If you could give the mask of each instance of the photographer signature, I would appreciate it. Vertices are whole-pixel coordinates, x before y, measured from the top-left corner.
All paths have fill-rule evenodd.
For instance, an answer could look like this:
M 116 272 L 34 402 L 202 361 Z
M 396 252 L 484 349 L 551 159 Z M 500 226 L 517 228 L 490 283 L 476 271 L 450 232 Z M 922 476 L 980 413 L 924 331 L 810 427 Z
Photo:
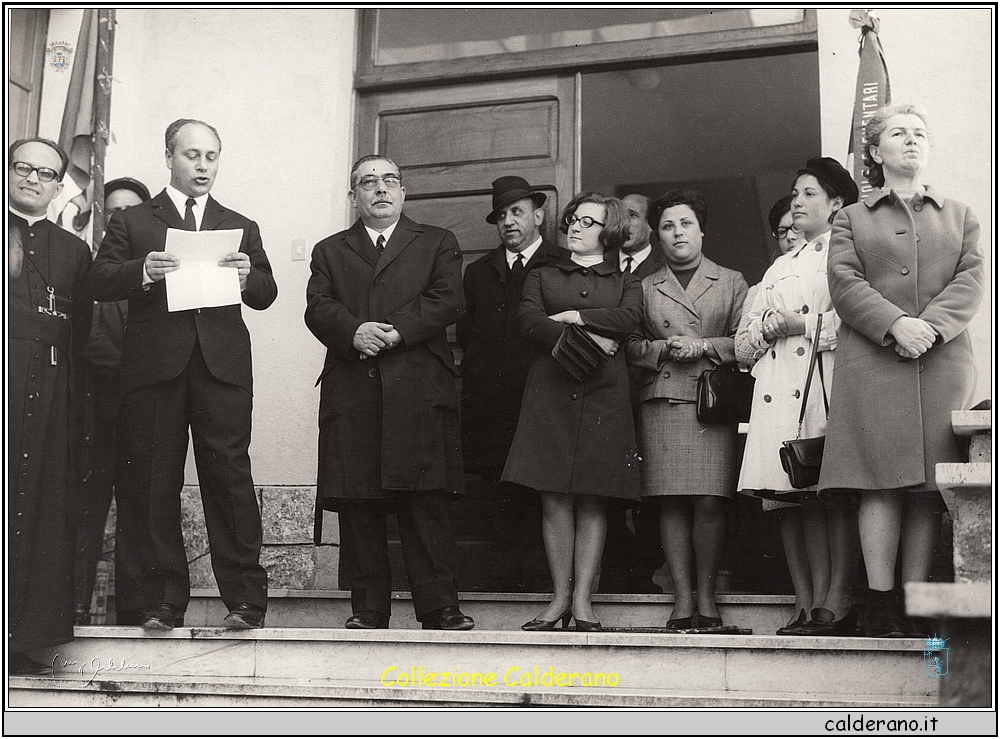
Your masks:
M 92 673 L 85 685 L 89 685 L 100 674 L 104 672 L 119 672 L 129 670 L 150 670 L 152 665 L 133 662 L 123 659 L 118 660 L 111 658 L 105 662 L 99 657 L 95 657 L 88 663 L 80 664 L 75 660 L 65 660 L 57 654 L 53 656 L 51 666 L 53 677 L 57 669 L 61 670 L 71 666 L 79 669 L 80 674 L 84 675 L 85 671 Z

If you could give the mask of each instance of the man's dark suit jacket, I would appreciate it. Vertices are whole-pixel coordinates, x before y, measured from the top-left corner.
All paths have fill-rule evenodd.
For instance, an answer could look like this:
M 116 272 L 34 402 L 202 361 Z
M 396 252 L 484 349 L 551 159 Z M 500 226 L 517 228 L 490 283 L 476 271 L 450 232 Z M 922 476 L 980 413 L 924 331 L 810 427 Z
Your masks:
M 162 192 L 151 200 L 113 214 L 91 274 L 95 299 L 103 302 L 128 298 L 128 318 L 123 355 L 121 389 L 123 395 L 140 388 L 177 377 L 186 367 L 197 338 L 206 364 L 216 379 L 252 391 L 252 371 L 250 339 L 239 304 L 168 313 L 165 280 L 159 280 L 143 288 L 143 264 L 147 253 L 164 250 L 167 228 L 184 229 L 183 221 L 166 192 Z M 222 206 L 210 196 L 207 200 L 201 230 L 242 229 L 243 235 L 239 250 L 250 255 L 251 268 L 241 302 L 254 309 L 262 310 L 271 305 L 277 296 L 277 287 L 255 222 Z
M 657 243 L 653 243 L 651 253 L 632 273 L 636 278 L 640 280 L 658 271 L 664 264 L 664 259 L 662 250 Z M 616 249 L 609 252 L 608 257 L 616 266 L 620 266 L 620 250 Z
M 504 245 L 484 255 L 468 266 L 464 278 L 466 310 L 457 323 L 457 341 L 464 351 L 462 362 L 462 424 L 465 471 L 470 474 L 483 474 L 499 479 L 516 429 L 524 387 L 531 361 L 537 352 L 521 336 L 517 328 L 517 315 L 525 277 L 535 268 L 558 261 L 567 255 L 566 251 L 544 240 L 526 265 L 518 284 L 511 284 Z

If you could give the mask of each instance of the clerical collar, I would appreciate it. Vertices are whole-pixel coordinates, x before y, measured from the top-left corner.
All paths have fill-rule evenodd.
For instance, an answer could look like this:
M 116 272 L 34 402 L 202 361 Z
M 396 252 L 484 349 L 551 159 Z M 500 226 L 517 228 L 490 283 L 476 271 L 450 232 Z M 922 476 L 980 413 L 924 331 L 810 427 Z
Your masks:
M 32 216 L 24 213 L 14 208 L 9 206 L 9 211 L 12 213 L 25 220 L 29 226 L 33 226 L 36 223 L 47 219 L 47 215 L 37 216 Z
M 375 230 L 365 225 L 365 229 L 371 239 L 372 243 L 376 244 L 377 240 L 380 235 L 384 237 L 387 244 L 399 221 L 398 219 L 393 224 L 381 231 Z
M 542 239 L 540 235 L 531 245 L 519 252 L 514 252 L 509 249 L 505 248 L 505 256 L 509 267 L 512 267 L 519 254 L 521 255 L 525 264 L 531 259 L 534 254 L 542 244 Z

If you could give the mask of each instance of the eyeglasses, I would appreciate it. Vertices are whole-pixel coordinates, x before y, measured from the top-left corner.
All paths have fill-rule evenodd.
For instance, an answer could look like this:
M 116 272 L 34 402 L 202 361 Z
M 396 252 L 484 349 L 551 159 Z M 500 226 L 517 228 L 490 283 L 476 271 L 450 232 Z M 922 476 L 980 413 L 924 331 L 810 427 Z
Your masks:
M 370 191 L 375 189 L 380 180 L 388 190 L 393 190 L 398 189 L 401 184 L 401 175 L 389 174 L 381 177 L 371 175 L 365 176 L 359 179 L 355 186 L 359 185 L 365 190 Z
M 588 229 L 595 225 L 605 226 L 606 224 L 596 220 L 588 216 L 577 218 L 574 213 L 565 217 L 564 221 L 567 226 L 571 226 L 579 222 L 584 229 Z
M 32 172 L 36 172 L 40 182 L 50 182 L 54 180 L 58 177 L 58 173 L 54 170 L 46 167 L 35 167 L 27 163 L 18 161 L 13 163 L 11 167 L 18 176 L 23 177 L 28 177 Z
M 800 229 L 793 227 L 779 227 L 776 231 L 772 232 L 773 237 L 780 240 L 784 238 L 791 232 L 796 235 L 800 235 L 802 233 Z

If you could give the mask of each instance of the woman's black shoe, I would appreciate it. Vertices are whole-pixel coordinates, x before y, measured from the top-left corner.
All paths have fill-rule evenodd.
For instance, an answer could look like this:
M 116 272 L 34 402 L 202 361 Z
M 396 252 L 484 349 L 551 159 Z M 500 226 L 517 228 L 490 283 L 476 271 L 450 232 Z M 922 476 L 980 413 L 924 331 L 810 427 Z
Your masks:
M 868 602 L 865 614 L 864 625 L 865 636 L 875 638 L 902 638 L 906 636 L 907 630 L 898 594 L 895 590 L 887 591 L 881 591 L 868 589 Z
M 811 626 L 801 628 L 797 635 L 822 636 L 857 636 L 858 618 L 857 613 L 853 606 L 842 619 L 834 620 L 835 613 L 825 608 L 816 608 L 811 611 L 812 622 Z
M 602 627 L 600 622 L 591 622 L 582 620 L 578 618 L 574 618 L 575 622 L 575 630 L 579 632 L 602 632 Z
M 566 629 L 572 616 L 571 610 L 567 610 L 563 615 L 552 621 L 546 621 L 535 619 L 526 623 L 521 626 L 521 630 L 528 631 L 548 631 L 555 630 L 555 626 L 560 620 L 563 629 Z
M 777 635 L 799 635 L 799 628 L 808 624 L 811 623 L 806 613 L 805 609 L 800 609 L 798 616 L 792 621 L 780 628 L 776 632 Z
M 669 619 L 666 623 L 666 629 L 673 631 L 686 631 L 694 628 L 694 615 L 683 618 Z

